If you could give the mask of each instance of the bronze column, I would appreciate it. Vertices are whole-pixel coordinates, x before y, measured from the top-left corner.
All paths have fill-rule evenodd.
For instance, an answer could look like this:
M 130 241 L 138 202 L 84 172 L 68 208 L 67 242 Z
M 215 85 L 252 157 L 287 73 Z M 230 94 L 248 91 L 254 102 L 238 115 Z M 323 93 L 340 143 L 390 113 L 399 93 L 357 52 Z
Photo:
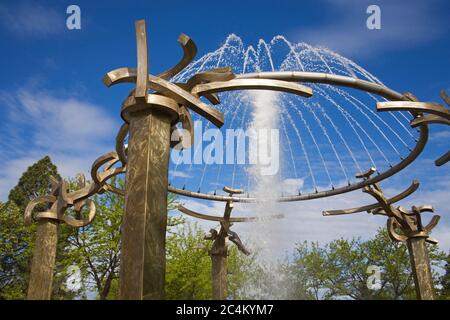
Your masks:
M 75 191 L 69 194 L 68 184 L 63 180 L 59 181 L 53 177 L 50 177 L 50 182 L 52 186 L 52 190 L 51 194 L 37 197 L 29 202 L 25 210 L 24 223 L 27 227 L 36 221 L 37 225 L 36 237 L 31 267 L 27 299 L 32 300 L 47 300 L 51 298 L 52 292 L 52 285 L 58 239 L 58 229 L 60 223 L 65 223 L 73 227 L 82 227 L 91 223 L 95 216 L 95 206 L 93 202 L 84 198 L 83 192 Z M 90 189 L 95 190 L 90 186 L 86 186 L 84 176 L 80 175 L 78 181 L 78 187 L 85 190 Z M 74 218 L 68 215 L 65 215 L 65 211 L 71 206 L 80 218 Z M 40 212 L 34 213 L 35 206 L 47 204 L 47 208 Z M 81 217 L 81 211 L 84 206 L 89 207 L 88 217 Z
M 199 99 L 199 95 L 190 93 L 191 87 L 199 82 L 207 82 L 216 77 L 227 79 L 234 76 L 229 69 L 200 75 L 188 84 L 175 84 L 168 81 L 192 61 L 196 51 L 195 44 L 185 35 L 181 35 L 178 40 L 183 48 L 184 56 L 177 65 L 157 76 L 148 73 L 148 51 L 145 20 L 135 21 L 137 50 L 137 68 L 118 68 L 107 73 L 103 80 L 108 87 L 115 84 L 126 82 L 136 83 L 136 87 L 123 102 L 121 116 L 127 124 L 122 128 L 117 137 L 116 142 L 118 149 L 117 155 L 126 168 L 125 199 L 125 210 L 122 225 L 122 243 L 119 293 L 121 299 L 164 299 L 165 263 L 165 239 L 167 219 L 168 167 L 171 143 L 171 132 L 176 129 L 176 123 L 181 122 L 183 128 L 192 133 L 193 125 L 187 107 L 191 108 L 218 126 L 223 125 L 223 114 L 205 104 Z M 123 142 L 127 129 L 129 134 L 127 151 Z M 187 147 L 186 142 L 192 143 L 192 138 L 183 142 L 183 147 Z
M 127 169 L 125 191 L 125 209 L 122 227 L 122 250 L 120 274 L 120 299 L 164 299 L 165 265 L 165 242 L 167 214 L 168 165 L 170 154 L 170 140 L 172 123 L 178 115 L 178 104 L 171 99 L 157 95 L 149 95 L 148 70 L 148 51 L 145 21 L 141 20 L 135 22 L 136 30 L 137 53 L 136 88 L 130 98 L 126 100 L 122 106 L 122 116 L 129 124 L 129 139 L 127 155 Z
M 411 264 L 412 271 L 414 276 L 415 287 L 417 299 L 424 300 L 434 300 L 433 287 L 433 283 L 431 270 L 429 258 L 428 253 L 426 246 L 426 237 L 412 237 L 407 239 L 407 243 Z
M 213 249 L 209 253 L 212 263 L 212 269 L 211 273 L 212 279 L 212 285 L 213 289 L 212 291 L 214 300 L 222 300 L 226 299 L 227 293 L 227 256 L 228 252 L 225 243 L 225 238 L 220 238 L 215 241 Z
M 168 163 L 170 152 L 170 134 L 171 124 L 169 116 L 161 112 L 148 110 L 135 112 L 130 114 L 130 133 L 128 151 L 126 186 L 125 212 L 122 227 L 122 251 L 120 275 L 120 299 L 164 299 L 165 261 L 165 240 L 167 216 Z
M 58 235 L 58 221 L 47 219 L 43 219 L 38 221 L 37 231 L 31 267 L 27 299 L 32 300 L 48 300 L 51 298 L 52 290 L 52 285 L 56 254 Z
M 190 216 L 206 220 L 220 222 L 220 228 L 218 232 L 216 229 L 211 229 L 209 234 L 205 236 L 205 240 L 213 240 L 212 246 L 208 253 L 210 255 L 212 263 L 211 275 L 212 283 L 212 296 L 214 300 L 225 300 L 227 297 L 227 268 L 228 248 L 225 240 L 228 239 L 237 246 L 240 251 L 247 255 L 251 254 L 245 247 L 236 232 L 231 231 L 230 228 L 233 222 L 241 222 L 256 221 L 257 217 L 250 217 L 232 218 L 231 215 L 234 205 L 233 200 L 227 200 L 223 217 L 202 214 L 188 209 L 180 205 L 178 208 L 179 211 Z M 229 193 L 230 197 L 234 195 L 243 193 L 243 190 L 239 189 L 235 189 L 228 187 L 224 187 L 223 190 Z M 276 215 L 277 219 L 282 216 Z

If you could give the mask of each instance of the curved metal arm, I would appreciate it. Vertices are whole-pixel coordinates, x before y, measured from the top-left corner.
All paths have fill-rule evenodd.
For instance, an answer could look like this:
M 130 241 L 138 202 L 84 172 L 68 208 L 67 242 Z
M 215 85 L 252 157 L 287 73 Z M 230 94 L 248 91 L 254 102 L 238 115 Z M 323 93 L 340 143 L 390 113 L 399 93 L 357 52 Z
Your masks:
M 188 36 L 182 33 L 177 40 L 182 47 L 183 51 L 183 57 L 175 66 L 168 70 L 158 75 L 158 77 L 167 80 L 169 80 L 176 75 L 188 65 L 192 62 L 196 55 L 197 51 L 197 47 L 192 39 Z
M 435 165 L 437 166 L 441 166 L 445 164 L 450 161 L 450 151 L 446 151 L 448 152 L 436 160 L 435 161 Z
M 441 97 L 445 102 L 449 107 L 450 105 L 450 98 L 446 92 L 445 90 L 441 90 L 440 95 Z
M 300 84 L 277 80 L 261 79 L 236 79 L 224 82 L 214 82 L 196 85 L 192 90 L 192 94 L 201 95 L 214 93 L 233 90 L 245 90 L 254 89 L 278 91 L 290 93 L 306 97 L 311 97 L 313 93 L 312 89 Z
M 353 208 L 348 209 L 336 210 L 327 210 L 322 212 L 323 216 L 327 216 L 342 215 L 351 214 L 361 212 L 369 212 L 376 209 L 380 207 L 380 203 L 374 203 L 374 204 Z M 418 180 L 413 180 L 410 186 L 402 192 L 395 196 L 387 200 L 387 204 L 392 204 L 397 202 L 405 198 L 413 193 L 418 189 L 420 184 Z
M 450 118 L 450 110 L 441 105 L 437 103 L 428 102 L 398 101 L 389 101 L 387 102 L 378 102 L 376 107 L 378 111 L 399 111 L 422 112 L 434 114 L 448 119 Z
M 137 102 L 145 103 L 147 99 L 148 93 L 148 84 L 147 80 L 148 68 L 148 49 L 147 42 L 146 25 L 145 20 L 139 20 L 135 22 L 136 33 L 137 53 L 137 71 L 136 88 L 134 96 Z
M 125 138 L 128 133 L 129 129 L 129 127 L 128 123 L 124 123 L 119 130 L 119 131 L 116 137 L 116 151 L 119 159 L 123 165 L 126 165 L 127 161 L 127 157 L 126 150 L 124 143 Z
M 149 74 L 148 77 L 149 88 L 154 90 L 159 93 L 173 99 L 179 103 L 185 105 L 200 115 L 204 117 L 218 127 L 221 127 L 224 123 L 224 115 L 219 111 L 210 107 L 195 97 L 189 92 L 174 84 L 166 80 Z M 134 83 L 137 79 L 137 73 L 136 68 L 121 68 L 110 71 L 106 74 L 103 80 L 108 87 L 119 83 Z
M 415 128 L 422 125 L 435 124 L 445 124 L 450 126 L 450 118 L 445 118 L 438 115 L 432 114 L 427 114 L 429 115 L 425 115 L 418 117 L 414 118 L 410 123 L 411 127 Z
M 186 208 L 184 206 L 180 205 L 179 205 L 177 209 L 183 213 L 193 217 L 205 220 L 212 221 L 220 222 L 224 222 L 225 220 L 223 217 L 219 216 L 208 215 L 196 212 Z M 232 223 L 245 222 L 253 222 L 261 220 L 261 218 L 255 217 L 230 217 L 228 221 Z M 280 214 L 276 214 L 278 215 L 273 215 L 268 218 L 279 219 L 284 217 L 284 215 Z
M 117 175 L 125 172 L 126 167 L 113 167 L 119 160 L 118 155 L 113 151 L 101 156 L 94 161 L 91 171 L 92 183 L 87 184 L 84 175 L 79 175 L 77 183 L 78 190 L 69 193 L 67 182 L 62 179 L 59 181 L 52 177 L 50 179 L 52 186 L 52 191 L 50 195 L 41 196 L 29 202 L 25 210 L 24 219 L 26 225 L 30 225 L 34 220 L 45 219 L 53 219 L 65 223 L 74 227 L 81 227 L 91 223 L 95 216 L 95 205 L 93 201 L 87 198 L 97 193 L 101 193 L 109 191 L 123 195 L 124 191 L 108 184 L 108 180 Z M 88 217 L 74 218 L 66 214 L 66 210 L 72 206 L 76 212 L 80 213 L 83 207 L 88 207 L 89 211 Z M 51 203 L 51 208 L 45 211 L 33 214 L 35 207 L 41 203 Z M 102 166 L 104 170 L 100 170 Z

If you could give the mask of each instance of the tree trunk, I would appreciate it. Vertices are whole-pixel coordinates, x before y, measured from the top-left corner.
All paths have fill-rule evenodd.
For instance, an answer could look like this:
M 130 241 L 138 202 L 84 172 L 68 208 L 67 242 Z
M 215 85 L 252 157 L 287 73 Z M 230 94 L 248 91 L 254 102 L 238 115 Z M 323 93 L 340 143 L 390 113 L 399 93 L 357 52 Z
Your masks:
M 107 297 L 109 293 L 111 286 L 111 285 L 113 278 L 113 273 L 109 273 L 105 282 L 102 289 L 100 290 L 100 294 L 99 299 L 102 300 L 106 300 Z

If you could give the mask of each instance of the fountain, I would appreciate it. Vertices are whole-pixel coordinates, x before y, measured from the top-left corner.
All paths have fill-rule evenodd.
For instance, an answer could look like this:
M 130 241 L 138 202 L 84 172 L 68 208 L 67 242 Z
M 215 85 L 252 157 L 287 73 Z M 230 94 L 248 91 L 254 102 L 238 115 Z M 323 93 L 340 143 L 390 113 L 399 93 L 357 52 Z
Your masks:
M 69 192 L 64 181 L 54 181 L 54 193 L 33 200 L 26 209 L 26 222 L 39 221 L 40 238 L 47 240 L 36 245 L 28 297 L 32 299 L 49 299 L 49 291 L 41 292 L 39 288 L 51 288 L 51 276 L 54 256 L 41 253 L 56 246 L 53 228 L 46 228 L 57 221 L 73 222 L 65 212 L 70 206 L 81 212 L 82 207 L 89 206 L 89 217 L 74 224 L 79 225 L 91 222 L 95 214 L 95 207 L 88 198 L 95 193 L 114 192 L 125 196 L 125 208 L 122 233 L 122 257 L 120 275 L 120 298 L 125 299 L 164 299 L 165 239 L 167 214 L 166 201 L 168 191 L 192 198 L 230 203 L 254 203 L 260 206 L 261 214 L 273 214 L 275 202 L 300 201 L 331 196 L 361 189 L 378 199 L 378 204 L 341 211 L 347 214 L 364 210 L 386 215 L 391 226 L 401 226 L 403 231 L 400 235 L 390 230 L 394 239 L 408 242 L 412 258 L 415 275 L 418 298 L 433 299 L 429 287 L 429 266 L 423 244 L 436 220 L 424 227 L 419 223 L 413 231 L 410 221 L 420 221 L 420 211 L 430 211 L 429 207 L 413 207 L 412 211 L 394 208 L 392 204 L 408 195 L 409 191 L 389 199 L 385 198 L 378 184 L 412 163 L 423 150 L 428 138 L 428 124 L 437 123 L 450 124 L 450 110 L 437 103 L 420 102 L 410 93 L 401 94 L 386 87 L 375 77 L 352 61 L 326 49 L 315 48 L 303 43 L 293 45 L 280 35 L 268 42 L 261 40 L 256 47 L 245 47 L 238 36 L 230 35 L 222 47 L 194 61 L 196 46 L 188 36 L 182 34 L 178 40 L 183 49 L 183 58 L 172 68 L 156 76 L 148 73 L 147 41 L 145 21 L 136 21 L 137 67 L 116 69 L 107 73 L 103 80 L 107 86 L 125 82 L 137 84 L 122 104 L 121 116 L 125 122 L 117 134 L 116 151 L 102 156 L 94 162 L 91 172 L 92 183 L 79 182 L 79 190 Z M 233 157 L 232 165 L 197 161 L 182 163 L 169 161 L 188 151 L 197 159 L 204 142 L 194 135 L 199 132 L 194 120 L 207 119 L 204 129 L 206 133 L 212 124 L 226 134 L 227 129 L 240 128 L 255 132 L 261 129 L 278 130 L 283 162 L 275 172 L 261 174 L 262 164 L 244 161 L 242 165 Z M 266 137 L 258 139 L 256 157 L 254 145 L 249 146 L 248 158 L 261 158 L 260 149 L 273 141 Z M 109 178 L 126 172 L 126 190 L 119 190 L 108 184 Z M 38 203 L 51 203 L 51 208 L 47 212 L 33 213 Z M 449 160 L 448 152 L 435 162 L 441 166 Z M 229 186 L 225 192 L 242 188 L 243 192 L 220 193 L 221 186 Z M 230 230 L 225 227 L 219 240 L 230 236 Z M 174 136 L 181 137 L 181 141 L 170 140 Z M 360 172 L 356 180 L 352 178 L 354 172 Z M 442 94 L 444 101 L 449 102 L 448 95 Z M 225 217 L 215 221 L 226 221 Z M 224 297 L 223 289 L 219 296 Z

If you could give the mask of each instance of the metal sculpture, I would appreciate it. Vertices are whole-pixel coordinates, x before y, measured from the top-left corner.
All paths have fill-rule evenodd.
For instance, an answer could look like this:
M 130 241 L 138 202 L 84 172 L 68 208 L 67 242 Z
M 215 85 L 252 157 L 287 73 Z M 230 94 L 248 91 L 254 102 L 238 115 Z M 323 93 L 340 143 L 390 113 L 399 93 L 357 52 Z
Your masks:
M 324 211 L 322 215 L 327 216 L 350 214 L 365 211 L 375 215 L 380 215 L 387 216 L 387 228 L 390 238 L 394 241 L 406 243 L 410 258 L 415 284 L 417 299 L 430 300 L 434 298 L 433 293 L 432 276 L 426 243 L 437 244 L 437 240 L 430 238 L 431 230 L 439 223 L 440 216 L 434 215 L 429 223 L 425 226 L 422 224 L 421 212 L 433 212 L 432 205 L 413 206 L 410 211 L 400 206 L 395 208 L 393 204 L 398 201 L 407 197 L 417 190 L 419 186 L 419 182 L 415 179 L 410 187 L 401 193 L 390 199 L 386 198 L 379 184 L 375 183 L 368 186 L 364 187 L 363 192 L 372 195 L 377 201 L 377 203 L 367 206 L 343 210 Z M 371 167 L 367 172 L 356 174 L 356 177 L 366 180 L 377 170 Z
M 113 167 L 119 160 L 116 152 L 110 152 L 100 157 L 94 162 L 91 172 L 92 183 L 87 184 L 83 174 L 78 174 L 78 180 L 76 184 L 77 190 L 69 191 L 69 187 L 68 182 L 50 177 L 50 181 L 52 186 L 52 193 L 49 195 L 41 196 L 34 199 L 28 204 L 25 210 L 25 225 L 29 225 L 35 221 L 38 223 L 37 232 L 31 268 L 27 298 L 35 300 L 38 299 L 50 299 L 52 291 L 52 283 L 56 254 L 58 234 L 58 224 L 64 223 L 77 228 L 85 226 L 91 223 L 95 216 L 95 205 L 93 201 L 87 198 L 96 193 L 102 193 L 108 191 L 119 193 L 122 192 L 108 183 L 108 180 L 118 174 L 125 172 L 125 167 Z M 35 206 L 47 204 L 48 210 L 35 213 Z M 73 208 L 77 217 L 71 216 L 65 213 L 69 208 Z M 83 217 L 82 210 L 86 206 L 89 211 L 86 217 Z
M 416 97 L 410 93 L 407 97 L 411 100 L 407 102 L 394 101 L 392 102 L 383 102 L 377 103 L 377 111 L 397 111 L 406 110 L 410 112 L 414 117 L 410 124 L 414 128 L 420 126 L 431 124 L 441 124 L 450 125 L 450 110 L 444 106 L 437 103 L 429 102 L 418 102 Z M 450 160 L 450 151 L 448 151 L 434 162 L 436 166 L 442 166 Z M 443 89 L 440 93 L 441 97 L 448 106 L 450 106 L 450 98 Z
M 277 201 L 298 201 L 330 196 L 362 188 L 372 190 L 377 183 L 401 170 L 414 161 L 424 148 L 428 138 L 428 124 L 435 123 L 449 124 L 449 111 L 444 107 L 430 103 L 420 103 L 410 94 L 400 94 L 381 85 L 355 78 L 315 72 L 268 72 L 234 75 L 230 68 L 219 68 L 196 74 L 184 83 L 173 83 L 169 81 L 194 60 L 197 49 L 193 41 L 183 33 L 178 40 L 183 50 L 183 57 L 174 67 L 156 76 L 149 73 L 146 27 L 143 19 L 135 22 L 137 47 L 137 68 L 119 68 L 109 72 L 102 78 L 107 87 L 125 82 L 137 84 L 122 104 L 121 115 L 124 121 L 116 137 L 116 150 L 97 159 L 91 170 L 92 183 L 87 185 L 81 177 L 77 191 L 69 192 L 65 181 L 54 181 L 52 194 L 34 199 L 27 208 L 25 215 L 26 224 L 35 219 L 39 222 L 37 242 L 33 258 L 32 275 L 30 281 L 29 298 L 49 298 L 56 248 L 57 223 L 63 222 L 78 227 L 91 222 L 95 213 L 95 205 L 88 198 L 96 193 L 111 191 L 125 196 L 125 209 L 122 228 L 121 268 L 120 273 L 120 299 L 164 299 L 165 255 L 165 239 L 167 216 L 166 200 L 168 191 L 182 195 L 203 199 L 227 202 L 224 218 L 219 218 L 222 228 L 214 238 L 217 248 L 225 236 L 239 245 L 238 237 L 228 229 L 232 221 L 241 222 L 228 216 L 234 202 L 257 202 L 256 198 L 241 196 L 236 191 L 225 195 L 209 194 L 180 189 L 168 185 L 168 165 L 171 148 L 186 148 L 192 145 L 194 134 L 190 111 L 194 111 L 218 127 L 224 124 L 224 115 L 200 99 L 205 97 L 213 106 L 221 103 L 217 93 L 226 91 L 256 89 L 280 91 L 305 97 L 312 97 L 313 89 L 299 83 L 321 83 L 354 88 L 379 95 L 392 101 L 378 104 L 378 110 L 409 110 L 414 117 L 411 125 L 420 131 L 420 137 L 408 156 L 388 170 L 372 177 L 368 175 L 361 182 L 338 188 L 293 196 L 283 196 Z M 125 173 L 126 177 L 125 191 L 118 189 L 106 182 L 113 176 Z M 64 213 L 71 207 L 80 214 L 83 207 L 90 207 L 88 218 L 74 219 Z M 38 203 L 51 203 L 50 210 L 33 215 L 33 210 Z M 440 166 L 449 160 L 449 152 L 435 162 Z M 385 201 L 389 204 L 403 198 L 404 193 Z M 185 135 L 179 133 L 177 127 L 179 123 L 189 133 Z M 448 105 L 450 99 L 444 92 L 442 96 Z M 172 141 L 171 136 L 180 136 L 179 141 Z M 390 206 L 387 215 L 392 214 L 393 210 Z M 404 215 L 409 217 L 413 215 L 405 211 Z M 103 172 L 97 173 L 103 165 Z M 128 135 L 128 145 L 124 144 Z
M 227 266 L 228 248 L 226 244 L 227 239 L 234 243 L 240 251 L 246 255 L 250 254 L 240 239 L 237 233 L 230 230 L 231 226 L 236 222 L 248 222 L 257 221 L 258 217 L 231 217 L 231 213 L 234 207 L 233 200 L 227 200 L 223 217 L 214 216 L 198 213 L 188 209 L 181 205 L 178 208 L 179 211 L 190 216 L 201 219 L 211 221 L 216 221 L 220 223 L 220 230 L 213 229 L 205 236 L 205 240 L 213 240 L 212 248 L 208 252 L 211 258 L 212 264 L 212 270 L 211 272 L 213 288 L 212 293 L 213 299 L 218 300 L 226 299 L 227 295 Z M 244 190 L 225 187 L 222 189 L 231 196 L 235 194 L 242 194 Z M 269 218 L 282 218 L 282 215 L 274 215 Z
M 351 77 L 331 74 L 312 72 L 286 72 L 265 72 L 241 74 L 237 75 L 234 83 L 239 80 L 266 81 L 273 84 L 272 91 L 281 82 L 287 83 L 292 82 L 313 83 L 328 84 L 332 85 L 352 88 L 375 94 L 392 101 L 410 101 L 409 94 L 402 94 L 376 83 L 371 82 Z M 328 190 L 313 192 L 295 195 L 286 195 L 279 197 L 278 201 L 283 202 L 298 201 L 314 199 L 332 196 L 360 189 L 370 184 L 379 182 L 389 177 L 402 170 L 414 161 L 424 149 L 428 138 L 428 128 L 426 124 L 417 125 L 419 132 L 419 137 L 414 148 L 410 152 L 402 161 L 394 165 L 387 170 L 366 180 L 356 183 L 350 184 L 340 187 L 333 187 Z M 173 186 L 169 186 L 169 191 L 181 195 L 207 200 L 224 201 L 233 200 L 234 202 L 253 203 L 259 200 L 250 196 L 231 196 L 216 194 L 203 193 L 184 189 Z M 208 88 L 213 88 L 217 90 L 225 91 L 229 89 L 227 81 L 221 84 L 211 83 L 200 87 L 207 92 L 210 92 Z M 231 89 L 236 87 L 230 84 Z M 283 90 L 286 93 L 291 91 Z
M 120 275 L 120 298 L 125 299 L 164 299 L 165 257 L 165 240 L 167 217 L 167 209 L 166 205 L 168 181 L 168 165 L 171 143 L 171 135 L 180 121 L 185 129 L 192 130 L 191 118 L 188 109 L 195 111 L 220 128 L 223 123 L 223 115 L 199 100 L 198 96 L 192 94 L 181 87 L 167 81 L 192 61 L 196 52 L 196 47 L 192 40 L 185 35 L 181 35 L 178 40 L 184 50 L 184 55 L 180 62 L 169 70 L 157 76 L 148 73 L 148 53 L 145 20 L 136 21 L 137 59 L 137 68 L 121 68 L 108 72 L 104 78 L 104 83 L 108 86 L 124 82 L 134 82 L 136 86 L 123 103 L 121 115 L 125 122 L 118 134 L 116 146 L 122 162 L 126 163 L 127 169 L 125 191 L 125 209 L 122 227 L 122 249 Z M 197 81 L 206 82 L 210 79 L 227 80 L 234 77 L 230 70 L 221 69 L 198 76 Z M 129 134 L 128 147 L 125 152 L 123 143 L 127 130 Z

